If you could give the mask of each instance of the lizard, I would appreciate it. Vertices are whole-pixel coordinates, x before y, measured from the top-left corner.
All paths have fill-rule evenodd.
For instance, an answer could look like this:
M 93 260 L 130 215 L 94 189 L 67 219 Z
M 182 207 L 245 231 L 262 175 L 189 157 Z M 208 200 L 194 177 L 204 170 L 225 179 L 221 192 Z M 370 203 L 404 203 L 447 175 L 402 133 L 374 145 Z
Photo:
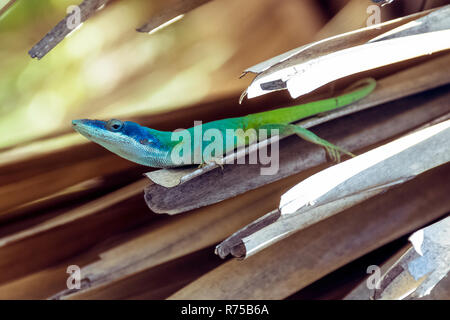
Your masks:
M 196 164 L 203 165 L 225 154 L 231 150 L 247 145 L 252 142 L 248 136 L 243 138 L 238 136 L 234 137 L 232 143 L 224 146 L 222 154 L 215 154 L 209 159 L 189 157 L 187 161 L 180 163 L 173 160 L 172 152 L 187 141 L 173 140 L 173 131 L 160 131 L 143 126 L 131 121 L 122 121 L 114 118 L 108 121 L 85 119 L 72 120 L 72 127 L 82 135 L 112 152 L 130 161 L 143 165 L 156 168 L 170 168 Z M 292 123 L 305 118 L 346 106 L 369 95 L 376 88 L 376 81 L 370 77 L 357 82 L 350 87 L 347 92 L 335 97 L 294 106 L 281 108 L 247 115 L 240 117 L 229 118 L 213 121 L 203 124 L 203 131 L 210 129 L 218 130 L 225 138 L 231 128 L 235 130 L 239 129 L 246 130 L 253 129 L 258 133 L 261 129 L 274 130 L 280 135 L 295 134 L 309 142 L 322 146 L 333 160 L 339 162 L 341 153 L 353 156 L 353 154 L 319 137 L 309 130 Z M 197 126 L 183 130 L 193 136 Z M 192 152 L 200 145 L 194 142 L 192 146 L 188 146 Z M 199 143 L 204 147 L 204 142 Z

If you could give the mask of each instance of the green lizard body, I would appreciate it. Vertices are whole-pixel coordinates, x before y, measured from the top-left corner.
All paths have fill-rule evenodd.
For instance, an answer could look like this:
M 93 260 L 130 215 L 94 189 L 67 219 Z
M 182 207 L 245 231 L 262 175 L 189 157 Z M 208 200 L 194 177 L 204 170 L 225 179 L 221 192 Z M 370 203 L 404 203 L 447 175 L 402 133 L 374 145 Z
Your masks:
M 181 131 L 179 134 L 183 136 L 196 137 L 200 136 L 200 139 L 174 139 L 174 133 L 170 132 L 154 130 L 129 121 L 124 122 L 114 119 L 107 121 L 84 119 L 72 121 L 74 129 L 92 141 L 97 143 L 120 156 L 134 162 L 151 167 L 166 168 L 192 164 L 202 164 L 222 156 L 230 151 L 253 142 L 261 136 L 262 129 L 266 130 L 268 138 L 274 132 L 281 134 L 294 133 L 306 140 L 324 147 L 333 159 L 339 161 L 340 152 L 351 155 L 350 153 L 318 137 L 311 131 L 291 123 L 311 116 L 348 105 L 367 96 L 374 90 L 376 83 L 374 79 L 368 78 L 355 84 L 358 88 L 337 97 L 280 109 L 252 114 L 241 117 L 224 119 L 210 122 Z M 218 138 L 217 133 L 222 137 L 221 148 L 214 149 L 208 157 L 194 157 L 195 152 L 206 148 Z M 184 158 L 184 162 L 174 161 L 174 150 L 180 156 L 189 152 L 189 156 Z M 209 131 L 214 133 L 208 141 L 202 134 Z M 247 135 L 250 130 L 256 135 Z

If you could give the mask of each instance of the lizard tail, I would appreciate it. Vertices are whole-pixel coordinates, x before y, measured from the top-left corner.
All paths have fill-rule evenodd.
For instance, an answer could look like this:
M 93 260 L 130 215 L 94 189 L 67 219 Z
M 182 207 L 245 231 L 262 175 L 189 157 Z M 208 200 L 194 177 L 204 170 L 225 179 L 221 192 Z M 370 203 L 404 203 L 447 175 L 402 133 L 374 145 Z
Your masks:
M 246 116 L 250 128 L 256 128 L 268 124 L 288 124 L 304 118 L 335 109 L 348 105 L 365 97 L 371 93 L 376 88 L 376 80 L 372 78 L 365 78 L 351 85 L 347 90 L 352 90 L 339 96 L 300 105 L 282 108 L 270 111 L 252 114 Z

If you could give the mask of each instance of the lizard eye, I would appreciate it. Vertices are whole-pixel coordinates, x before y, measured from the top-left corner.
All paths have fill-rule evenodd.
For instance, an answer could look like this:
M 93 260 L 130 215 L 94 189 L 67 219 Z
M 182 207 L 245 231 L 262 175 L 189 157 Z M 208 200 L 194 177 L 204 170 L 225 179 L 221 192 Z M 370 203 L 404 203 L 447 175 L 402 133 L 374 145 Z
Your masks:
M 122 121 L 116 119 L 112 119 L 108 121 L 106 125 L 106 128 L 111 131 L 118 131 L 122 129 L 124 124 L 123 123 Z

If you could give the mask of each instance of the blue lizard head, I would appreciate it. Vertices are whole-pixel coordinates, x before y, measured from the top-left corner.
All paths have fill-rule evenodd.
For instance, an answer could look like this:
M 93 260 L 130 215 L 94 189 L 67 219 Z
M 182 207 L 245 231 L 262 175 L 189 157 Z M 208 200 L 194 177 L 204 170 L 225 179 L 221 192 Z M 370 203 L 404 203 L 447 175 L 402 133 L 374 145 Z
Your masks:
M 166 157 L 169 150 L 165 141 L 165 132 L 158 131 L 141 126 L 135 122 L 112 119 L 108 121 L 84 119 L 72 120 L 72 125 L 75 130 L 90 140 L 98 144 L 124 158 L 137 163 L 154 167 L 164 167 L 164 163 L 161 163 Z

